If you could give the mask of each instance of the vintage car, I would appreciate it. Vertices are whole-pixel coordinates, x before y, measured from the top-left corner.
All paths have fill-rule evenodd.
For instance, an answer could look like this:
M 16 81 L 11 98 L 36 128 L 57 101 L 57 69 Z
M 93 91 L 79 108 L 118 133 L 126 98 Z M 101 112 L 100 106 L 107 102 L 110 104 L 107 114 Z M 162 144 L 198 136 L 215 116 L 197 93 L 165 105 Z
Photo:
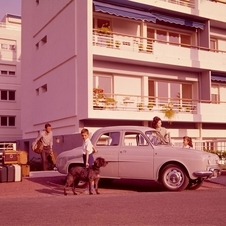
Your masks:
M 159 181 L 168 191 L 181 191 L 185 189 L 198 189 L 202 184 L 204 179 L 218 177 L 221 172 L 219 165 L 219 158 L 217 155 L 198 150 L 192 149 L 174 147 L 173 145 L 166 143 L 159 133 L 159 132 L 152 128 L 141 126 L 114 126 L 110 127 L 104 127 L 99 129 L 92 135 L 91 140 L 98 152 L 94 154 L 94 158 L 101 157 L 105 158 L 108 163 L 107 167 L 101 168 L 100 178 L 117 179 L 139 179 Z M 78 165 L 83 165 L 82 152 L 82 147 L 63 152 L 58 155 L 56 163 L 57 170 L 63 174 L 67 174 L 69 169 L 73 166 Z

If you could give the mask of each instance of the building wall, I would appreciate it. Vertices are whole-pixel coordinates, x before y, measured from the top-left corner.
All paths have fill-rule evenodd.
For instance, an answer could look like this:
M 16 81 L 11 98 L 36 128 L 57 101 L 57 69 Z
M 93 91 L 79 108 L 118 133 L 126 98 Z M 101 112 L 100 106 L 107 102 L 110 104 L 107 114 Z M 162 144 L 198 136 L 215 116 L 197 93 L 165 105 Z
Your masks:
M 21 18 L 17 16 L 13 15 L 7 14 L 0 23 L 0 90 L 9 92 L 15 91 L 15 99 L 9 100 L 9 93 L 6 101 L 3 97 L 0 92 L 0 116 L 5 117 L 15 117 L 15 125 L 9 125 L 7 121 L 7 126 L 0 124 L 0 142 L 14 142 L 22 137 L 21 124 Z
M 154 79 L 156 87 L 159 80 L 191 83 L 193 86 L 192 90 L 193 98 L 206 101 L 205 105 L 200 102 L 197 106 L 198 114 L 192 114 L 185 112 L 178 114 L 173 120 L 178 123 L 170 129 L 174 138 L 182 137 L 186 134 L 200 138 L 204 135 L 209 138 L 208 132 L 212 133 L 212 137 L 224 137 L 224 132 L 217 133 L 217 129 L 208 128 L 202 129 L 201 123 L 207 123 L 212 122 L 215 106 L 207 105 L 211 100 L 211 71 L 224 73 L 226 60 L 223 54 L 216 51 L 206 51 L 210 46 L 210 38 L 218 36 L 218 47 L 225 50 L 224 42 L 225 30 L 222 25 L 225 19 L 219 15 L 219 21 L 216 21 L 217 15 L 216 11 L 206 17 L 203 1 L 197 1 L 194 9 L 178 6 L 167 1 L 143 1 L 143 3 L 148 4 L 155 9 L 173 14 L 197 19 L 205 23 L 205 29 L 201 31 L 192 28 L 177 26 L 173 24 L 163 22 L 154 24 L 115 16 L 104 13 L 93 13 L 93 0 L 83 1 L 79 0 L 41 1 L 28 1 L 22 0 L 23 25 L 22 36 L 23 55 L 22 71 L 23 75 L 22 84 L 22 119 L 23 139 L 30 141 L 36 137 L 47 121 L 52 125 L 54 137 L 68 135 L 73 139 L 72 135 L 78 132 L 86 125 L 92 132 L 100 126 L 125 123 L 147 125 L 156 114 L 162 118 L 164 123 L 168 123 L 163 113 L 156 110 L 143 112 L 138 110 L 132 111 L 123 110 L 119 111 L 93 111 L 93 90 L 96 79 L 99 75 L 112 77 L 112 91 L 114 95 L 122 95 L 117 101 L 122 102 L 127 95 L 141 96 L 149 96 L 148 79 Z M 153 52 L 149 54 L 139 51 L 138 45 L 142 38 L 147 38 L 147 28 L 181 32 L 185 34 L 191 34 L 192 45 L 205 48 L 191 48 L 160 42 L 153 42 Z M 105 43 L 99 43 L 93 36 L 93 15 L 94 21 L 98 18 L 109 19 L 113 33 L 113 38 L 125 41 L 120 50 L 106 46 L 106 37 L 100 37 Z M 226 106 L 220 105 L 214 122 L 221 123 L 225 122 L 224 110 Z M 176 128 L 177 124 L 182 126 L 184 122 L 191 123 L 193 128 Z M 206 10 L 210 12 L 213 4 L 206 4 Z M 57 149 L 63 149 L 65 148 L 54 145 Z M 147 40 L 143 43 L 147 45 Z M 128 45 L 129 41 L 133 45 Z

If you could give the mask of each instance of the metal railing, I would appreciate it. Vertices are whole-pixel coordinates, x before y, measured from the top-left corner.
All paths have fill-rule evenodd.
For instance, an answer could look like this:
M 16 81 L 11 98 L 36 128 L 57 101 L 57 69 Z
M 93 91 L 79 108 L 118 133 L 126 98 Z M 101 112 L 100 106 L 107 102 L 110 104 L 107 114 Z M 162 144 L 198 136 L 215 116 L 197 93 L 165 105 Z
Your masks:
M 193 145 L 193 149 L 201 150 L 204 151 L 218 155 L 220 159 L 220 164 L 224 165 L 225 163 L 226 165 L 226 139 L 216 139 L 212 140 L 194 140 L 192 141 Z M 173 146 L 180 147 L 184 146 L 181 140 L 180 141 L 176 140 L 172 140 L 172 142 Z
M 192 99 L 176 98 L 169 98 L 149 96 L 131 95 L 114 94 L 106 93 L 102 93 L 100 94 L 94 94 L 93 99 L 93 108 L 96 110 L 117 110 L 146 111 L 163 111 L 170 110 L 170 109 L 176 112 L 185 112 L 194 114 L 197 113 L 197 105 L 198 101 Z
M 134 52 L 139 52 L 152 53 L 153 51 L 153 41 L 150 39 L 134 36 L 123 34 L 112 32 L 101 32 L 98 30 L 94 29 L 93 32 L 93 46 L 106 47 L 106 48 L 122 50 Z
M 163 1 L 179 5 L 191 8 L 195 8 L 195 0 L 160 0 Z
M 210 49 L 212 48 L 198 46 L 196 45 L 184 44 L 186 43 L 171 42 L 162 40 L 147 38 L 125 34 L 110 31 L 106 32 L 101 32 L 97 29 L 93 29 L 93 46 L 103 47 L 111 49 L 121 50 L 125 51 L 138 52 L 147 53 L 149 54 L 154 52 L 154 47 L 155 43 L 159 43 L 169 45 L 177 46 L 185 48 L 195 49 L 199 50 L 208 51 L 226 54 L 226 50 Z

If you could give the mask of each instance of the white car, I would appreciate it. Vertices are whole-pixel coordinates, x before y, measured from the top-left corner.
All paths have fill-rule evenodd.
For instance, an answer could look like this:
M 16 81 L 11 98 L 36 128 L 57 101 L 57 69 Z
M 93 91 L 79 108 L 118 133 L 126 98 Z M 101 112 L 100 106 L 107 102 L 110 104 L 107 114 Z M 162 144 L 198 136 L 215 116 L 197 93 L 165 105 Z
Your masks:
M 160 134 L 154 129 L 148 127 L 138 126 L 114 126 L 110 127 L 104 127 L 96 131 L 91 138 L 92 143 L 99 152 L 94 154 L 94 158 L 101 157 L 108 161 L 108 165 L 101 169 L 100 178 L 117 179 L 125 178 L 130 179 L 141 179 L 158 181 L 160 183 L 169 191 L 180 191 L 186 189 L 198 189 L 202 184 L 204 179 L 218 177 L 221 172 L 219 165 L 219 158 L 217 155 L 198 150 L 174 147 L 172 145 L 165 143 Z M 58 155 L 56 163 L 57 170 L 63 174 L 67 174 L 71 166 L 78 165 L 83 165 L 82 152 L 82 147 L 63 152 Z

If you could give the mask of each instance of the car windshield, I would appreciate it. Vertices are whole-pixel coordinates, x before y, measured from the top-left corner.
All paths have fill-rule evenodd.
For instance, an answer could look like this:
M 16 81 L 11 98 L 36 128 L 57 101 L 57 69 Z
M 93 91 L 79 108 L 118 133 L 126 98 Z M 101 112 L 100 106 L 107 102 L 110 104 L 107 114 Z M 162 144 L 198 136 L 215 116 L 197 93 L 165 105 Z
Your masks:
M 158 131 L 146 131 L 145 133 L 146 135 L 153 145 L 157 146 L 158 145 L 164 145 L 168 144 L 161 135 Z

